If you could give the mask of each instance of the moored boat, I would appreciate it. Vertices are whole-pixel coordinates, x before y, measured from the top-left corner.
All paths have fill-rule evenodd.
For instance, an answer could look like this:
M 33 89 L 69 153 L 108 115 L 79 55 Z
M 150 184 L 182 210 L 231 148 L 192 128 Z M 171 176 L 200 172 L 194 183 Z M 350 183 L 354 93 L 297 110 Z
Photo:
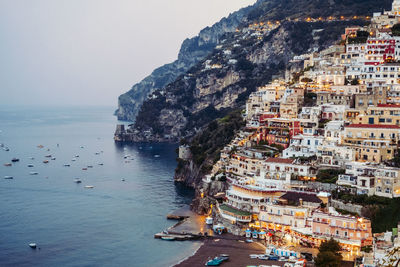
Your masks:
M 31 175 L 38 175 L 38 172 L 33 171 L 33 172 L 28 173 Z
M 28 164 L 28 167 L 34 167 L 34 165 L 32 164 Z
M 163 240 L 170 241 L 174 241 L 175 239 L 175 237 L 171 236 L 162 236 L 161 239 Z
M 19 162 L 19 159 L 18 158 L 14 158 L 10 161 L 15 162 Z
M 45 164 L 50 162 L 48 160 L 44 160 L 43 163 L 45 163 Z
M 64 164 L 64 167 L 70 167 L 70 164 Z
M 36 249 L 37 248 L 37 244 L 35 243 L 29 243 L 29 247 L 33 248 L 31 249 Z
M 81 183 L 82 182 L 79 178 L 75 178 L 74 181 L 76 183 Z
M 4 179 L 13 179 L 13 176 L 4 176 Z
M 5 163 L 4 166 L 8 166 L 6 167 L 11 166 L 12 166 L 12 163 Z
M 84 188 L 91 189 L 95 187 L 91 185 L 87 185 L 88 186 L 84 186 L 86 187 Z

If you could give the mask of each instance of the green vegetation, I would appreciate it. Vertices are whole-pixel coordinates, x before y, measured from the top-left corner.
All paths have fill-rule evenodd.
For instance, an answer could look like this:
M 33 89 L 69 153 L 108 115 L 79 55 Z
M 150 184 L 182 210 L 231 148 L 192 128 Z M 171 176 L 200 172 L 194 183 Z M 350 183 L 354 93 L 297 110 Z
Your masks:
M 220 154 L 220 150 L 226 145 L 234 138 L 235 134 L 240 128 L 244 126 L 244 121 L 241 115 L 241 110 L 236 110 L 224 118 L 215 120 L 210 123 L 205 129 L 195 136 L 190 144 L 190 147 L 194 163 L 198 166 L 201 166 L 202 171 L 205 172 L 209 171 L 212 166 L 219 158 Z
M 317 176 L 317 181 L 325 183 L 336 183 L 339 174 L 344 174 L 346 170 L 342 169 L 322 169 L 324 170 L 319 170 Z
M 323 129 L 325 127 L 326 123 L 327 123 L 331 120 L 325 119 L 323 119 L 319 121 L 318 128 Z
M 348 43 L 351 44 L 355 44 L 366 43 L 367 40 L 369 36 L 369 32 L 363 31 L 357 31 L 356 37 L 349 37 L 348 39 Z
M 309 107 L 314 106 L 316 105 L 317 95 L 314 93 L 306 93 L 304 96 L 304 106 Z
M 372 230 L 374 233 L 378 233 L 386 231 L 390 231 L 397 226 L 398 221 L 400 221 L 400 199 L 396 198 L 391 199 L 383 197 L 375 196 L 359 195 L 355 195 L 344 192 L 337 192 L 333 191 L 333 198 L 341 200 L 345 202 L 349 202 L 363 206 L 362 215 L 370 219 L 372 224 Z
M 393 24 L 392 31 L 393 36 L 400 36 L 400 24 L 395 24 L 394 26 Z
M 341 248 L 338 242 L 333 239 L 328 240 L 330 241 L 326 241 L 322 243 L 319 249 L 319 253 L 315 259 L 315 263 L 317 267 L 339 267 L 341 266 L 342 256 L 340 252 Z

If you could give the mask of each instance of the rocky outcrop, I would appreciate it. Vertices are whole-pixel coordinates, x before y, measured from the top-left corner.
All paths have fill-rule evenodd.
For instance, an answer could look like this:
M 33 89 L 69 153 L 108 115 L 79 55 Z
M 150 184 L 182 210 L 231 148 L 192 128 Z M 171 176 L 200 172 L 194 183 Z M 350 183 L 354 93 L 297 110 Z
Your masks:
M 219 42 L 220 38 L 226 33 L 235 31 L 239 25 L 246 22 L 248 13 L 255 8 L 258 4 L 254 6 L 243 8 L 238 11 L 231 14 L 217 23 L 210 27 L 207 27 L 200 32 L 198 36 L 184 40 L 180 49 L 177 60 L 173 62 L 160 67 L 155 70 L 147 77 L 140 82 L 136 84 L 126 93 L 120 96 L 118 100 L 118 108 L 115 113 L 119 120 L 123 120 L 134 121 L 138 113 L 143 102 L 147 99 L 148 95 L 158 89 L 161 89 L 176 79 L 179 75 L 183 74 L 212 52 L 215 47 Z

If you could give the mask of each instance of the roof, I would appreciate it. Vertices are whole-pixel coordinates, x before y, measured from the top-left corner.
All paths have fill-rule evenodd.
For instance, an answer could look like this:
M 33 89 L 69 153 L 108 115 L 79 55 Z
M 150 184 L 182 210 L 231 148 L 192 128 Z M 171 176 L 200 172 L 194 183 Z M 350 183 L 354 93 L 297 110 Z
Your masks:
M 400 108 L 400 105 L 394 104 L 378 104 L 377 107 L 383 107 L 386 108 L 384 107 L 393 108 Z
M 251 216 L 252 214 L 246 211 L 240 210 L 238 210 L 232 207 L 228 206 L 224 204 L 222 205 L 220 205 L 219 208 L 225 211 L 233 213 L 240 216 Z
M 347 126 L 344 127 L 349 128 L 370 128 L 391 129 L 400 129 L 400 127 L 396 125 L 390 125 L 372 124 L 351 124 Z
M 290 201 L 295 201 L 293 202 L 299 203 L 299 199 L 301 199 L 305 202 L 321 203 L 323 201 L 319 198 L 318 198 L 316 194 L 299 192 L 287 192 L 287 193 L 281 196 L 280 198 L 283 199 Z
M 279 163 L 292 164 L 294 161 L 294 159 L 278 158 L 269 158 L 265 161 L 268 162 L 275 163 Z

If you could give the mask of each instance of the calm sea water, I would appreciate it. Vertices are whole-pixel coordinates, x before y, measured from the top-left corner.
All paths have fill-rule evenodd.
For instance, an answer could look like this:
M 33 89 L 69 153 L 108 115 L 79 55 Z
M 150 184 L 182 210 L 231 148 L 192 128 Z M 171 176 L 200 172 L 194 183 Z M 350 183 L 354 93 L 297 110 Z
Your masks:
M 164 218 L 167 213 L 188 204 L 194 193 L 184 188 L 176 187 L 173 182 L 173 174 L 175 166 L 175 146 L 154 144 L 116 145 L 113 140 L 113 135 L 117 121 L 112 115 L 113 108 L 98 107 L 92 108 L 11 108 L 0 107 L 0 141 L 11 149 L 7 152 L 0 148 L 0 266 L 168 266 L 191 254 L 199 244 L 192 242 L 171 242 L 153 239 L 153 234 L 174 224 Z M 9 168 L 3 165 L 14 157 L 21 160 Z M 29 242 L 36 242 L 41 249 L 33 250 L 28 247 Z M 45 156 L 50 154 L 57 159 L 44 164 Z M 130 154 L 134 160 L 125 161 L 124 156 Z M 81 178 L 82 184 L 73 183 L 75 178 Z M 2 179 L 5 176 L 14 176 L 13 180 Z M 94 189 L 85 189 L 84 185 L 93 185 Z M 94 166 L 85 171 L 81 169 L 89 165 Z M 39 175 L 29 175 L 33 171 L 37 171 Z M 45 146 L 41 150 L 38 145 Z M 35 165 L 31 169 L 28 164 Z M 63 167 L 68 163 L 71 167 Z M 77 155 L 76 161 L 71 161 Z

